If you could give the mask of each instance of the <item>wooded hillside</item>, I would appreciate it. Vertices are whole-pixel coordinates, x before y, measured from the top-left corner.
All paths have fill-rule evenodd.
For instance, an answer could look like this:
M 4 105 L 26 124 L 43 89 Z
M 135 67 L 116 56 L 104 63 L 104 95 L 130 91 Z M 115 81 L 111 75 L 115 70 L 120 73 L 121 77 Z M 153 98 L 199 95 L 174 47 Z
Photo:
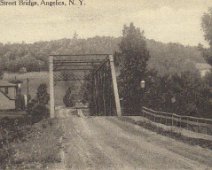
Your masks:
M 118 45 L 121 39 L 120 38 L 106 37 L 101 37 L 97 36 L 92 38 L 84 39 L 77 38 L 75 37 L 71 39 L 62 39 L 58 40 L 41 42 L 37 42 L 32 44 L 21 43 L 9 44 L 0 44 L 0 62 L 1 66 L 4 70 L 13 72 L 18 71 L 21 67 L 26 67 L 28 71 L 37 71 L 41 69 L 47 69 L 47 56 L 51 54 L 72 54 L 95 53 L 113 53 L 118 50 Z M 162 75 L 166 73 L 170 74 L 177 73 L 181 71 L 194 71 L 194 63 L 204 62 L 204 60 L 201 56 L 201 54 L 196 47 L 184 46 L 180 44 L 172 43 L 167 44 L 159 42 L 152 40 L 147 40 L 147 48 L 149 49 L 151 58 L 150 59 L 149 66 L 156 69 Z

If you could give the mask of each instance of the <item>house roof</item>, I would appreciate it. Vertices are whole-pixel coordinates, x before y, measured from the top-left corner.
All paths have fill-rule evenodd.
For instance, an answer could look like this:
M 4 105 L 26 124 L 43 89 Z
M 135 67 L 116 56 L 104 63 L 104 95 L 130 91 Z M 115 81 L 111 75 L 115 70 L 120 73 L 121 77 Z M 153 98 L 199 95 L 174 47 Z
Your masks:
M 205 63 L 197 63 L 196 66 L 197 69 L 202 70 L 207 70 L 211 69 L 211 66 L 209 64 Z
M 0 80 L 0 87 L 16 87 L 18 85 L 10 83 L 9 82 L 4 80 Z

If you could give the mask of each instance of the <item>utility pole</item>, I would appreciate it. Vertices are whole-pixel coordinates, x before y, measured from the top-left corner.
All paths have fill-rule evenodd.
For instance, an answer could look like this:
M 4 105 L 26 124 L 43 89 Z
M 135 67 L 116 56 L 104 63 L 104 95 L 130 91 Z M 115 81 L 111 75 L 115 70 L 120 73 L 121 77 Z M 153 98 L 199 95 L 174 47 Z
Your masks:
M 53 56 L 49 56 L 49 79 L 50 95 L 50 118 L 54 118 L 55 116 L 55 110 L 54 106 L 55 108 L 54 93 L 54 82 L 53 67 Z
M 29 78 L 27 78 L 27 98 L 29 95 Z

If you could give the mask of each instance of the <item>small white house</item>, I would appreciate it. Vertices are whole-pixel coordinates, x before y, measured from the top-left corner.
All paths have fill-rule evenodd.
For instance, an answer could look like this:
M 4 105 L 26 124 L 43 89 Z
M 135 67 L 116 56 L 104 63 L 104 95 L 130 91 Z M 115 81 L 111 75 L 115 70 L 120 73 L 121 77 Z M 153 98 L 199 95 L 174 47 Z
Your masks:
M 15 108 L 15 101 L 16 93 L 17 85 L 15 84 L 13 84 L 3 80 L 0 80 L 0 110 L 16 109 Z
M 204 77 L 207 73 L 211 71 L 211 66 L 209 64 L 205 63 L 197 63 L 196 66 L 197 69 L 199 70 L 201 77 Z
M 20 67 L 19 73 L 27 73 L 27 71 L 26 67 L 22 67 L 21 69 Z

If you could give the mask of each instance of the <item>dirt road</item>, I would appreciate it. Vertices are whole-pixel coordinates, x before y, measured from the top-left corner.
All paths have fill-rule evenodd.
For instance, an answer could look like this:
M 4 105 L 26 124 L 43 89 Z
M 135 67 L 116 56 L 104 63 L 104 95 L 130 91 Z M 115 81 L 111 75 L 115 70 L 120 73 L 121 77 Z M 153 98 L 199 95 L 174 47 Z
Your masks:
M 66 110 L 60 110 L 58 115 L 63 118 L 63 126 L 65 133 L 62 140 L 63 146 L 63 169 L 141 169 L 159 169 L 163 170 L 165 169 L 169 170 L 174 169 L 210 169 L 212 166 L 212 151 L 195 146 L 191 146 L 157 134 L 130 123 L 124 122 L 115 117 L 85 117 L 81 115 L 76 115 L 74 111 Z

